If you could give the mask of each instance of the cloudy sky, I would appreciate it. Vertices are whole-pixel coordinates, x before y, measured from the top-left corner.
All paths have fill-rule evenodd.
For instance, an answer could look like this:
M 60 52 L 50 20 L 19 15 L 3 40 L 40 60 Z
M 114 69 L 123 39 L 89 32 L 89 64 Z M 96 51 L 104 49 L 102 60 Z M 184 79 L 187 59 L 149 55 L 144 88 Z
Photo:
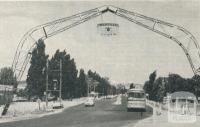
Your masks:
M 109 77 L 112 82 L 127 82 L 144 83 L 148 78 L 149 74 L 155 70 L 157 70 L 159 76 L 165 76 L 171 73 L 177 73 L 184 77 L 191 77 L 193 74 L 188 61 L 181 48 L 173 42 L 161 36 L 114 15 L 110 14 L 105 14 L 105 15 L 98 17 L 76 27 L 45 40 L 46 46 L 46 53 L 51 55 L 55 53 L 56 49 L 65 50 L 75 59 L 78 69 L 83 68 L 87 71 L 89 69 L 95 70 L 103 76 Z M 195 36 L 198 41 L 200 41 L 200 2 L 196 1 L 172 1 L 168 2 L 160 1 L 151 1 L 128 1 L 122 2 L 118 1 L 112 2 L 106 2 L 78 1 L 72 2 L 68 1 L 62 2 L 0 2 L 0 67 L 9 66 L 11 65 L 18 42 L 27 31 L 33 27 L 53 20 L 65 17 L 94 8 L 104 5 L 112 5 L 159 19 L 182 26 L 191 32 Z M 97 24 L 104 22 L 112 22 L 120 24 L 118 36 L 110 37 L 100 36 L 97 31 Z

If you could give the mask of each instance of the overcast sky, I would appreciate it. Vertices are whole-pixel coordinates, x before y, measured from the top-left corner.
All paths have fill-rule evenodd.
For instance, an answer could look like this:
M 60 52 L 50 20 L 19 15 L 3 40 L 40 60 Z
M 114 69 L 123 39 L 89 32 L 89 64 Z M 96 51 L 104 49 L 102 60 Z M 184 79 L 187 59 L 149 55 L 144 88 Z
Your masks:
M 103 76 L 109 77 L 112 82 L 127 82 L 144 83 L 148 78 L 149 74 L 155 70 L 157 70 L 159 76 L 165 76 L 171 73 L 177 73 L 184 77 L 191 77 L 193 74 L 188 61 L 181 48 L 172 41 L 134 24 L 119 17 L 109 14 L 105 14 L 105 15 L 89 21 L 76 27 L 62 33 L 46 40 L 45 39 L 46 47 L 46 53 L 51 55 L 55 53 L 56 49 L 64 50 L 65 49 L 75 60 L 78 69 L 83 68 L 87 71 L 89 69 L 95 70 Z M 191 32 L 195 36 L 198 41 L 200 41 L 200 2 L 190 0 L 189 2 L 183 1 L 172 1 L 168 2 L 148 1 L 121 2 L 117 1 L 113 2 L 47 2 L 0 2 L 0 67 L 9 66 L 11 65 L 17 45 L 21 38 L 30 28 L 53 20 L 65 17 L 94 8 L 104 5 L 112 5 L 132 11 L 135 11 L 144 15 L 156 18 L 175 24 L 182 26 Z M 96 26 L 102 22 L 113 22 L 119 24 L 119 35 L 114 37 L 103 37 L 98 34 Z

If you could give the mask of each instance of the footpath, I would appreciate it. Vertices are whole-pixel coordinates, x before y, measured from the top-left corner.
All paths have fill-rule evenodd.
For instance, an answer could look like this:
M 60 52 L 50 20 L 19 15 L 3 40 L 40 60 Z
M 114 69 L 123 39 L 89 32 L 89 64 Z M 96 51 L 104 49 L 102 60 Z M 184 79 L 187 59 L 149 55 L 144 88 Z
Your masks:
M 81 104 L 85 102 L 87 98 L 85 97 L 83 98 L 78 99 L 74 99 L 71 101 L 67 100 L 63 100 L 62 103 L 64 108 L 60 109 L 53 109 L 53 102 L 49 102 L 48 105 L 48 107 L 46 107 L 46 103 L 45 102 L 41 102 L 39 105 L 38 102 L 13 102 L 10 106 L 6 115 L 0 117 L 0 123 L 16 121 L 24 120 L 29 119 L 42 117 L 48 115 L 50 115 L 62 112 L 63 111 L 68 108 Z
M 126 125 L 126 127 L 200 127 L 200 117 L 199 112 L 197 112 L 196 119 L 194 122 L 189 122 L 188 120 L 180 122 L 178 122 L 178 121 L 174 123 L 175 122 L 170 122 L 168 119 L 168 115 L 169 115 L 167 110 L 166 109 L 162 109 L 161 106 L 154 106 L 156 105 L 151 103 L 153 102 L 147 102 L 147 105 L 153 108 L 153 114 L 152 116 L 139 121 L 139 122 Z

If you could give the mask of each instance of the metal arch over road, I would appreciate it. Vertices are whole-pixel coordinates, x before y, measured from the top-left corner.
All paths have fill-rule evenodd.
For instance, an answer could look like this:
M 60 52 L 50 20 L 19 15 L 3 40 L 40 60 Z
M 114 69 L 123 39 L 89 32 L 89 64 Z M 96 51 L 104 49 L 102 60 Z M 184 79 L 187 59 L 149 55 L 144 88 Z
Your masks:
M 126 19 L 138 25 L 150 30 L 167 38 L 177 43 L 183 50 L 188 60 L 195 75 L 199 75 L 200 73 L 200 54 L 199 49 L 200 51 L 199 45 L 197 41 L 193 35 L 188 31 L 182 27 L 170 23 L 146 16 L 141 14 L 116 7 L 112 6 L 104 6 L 93 9 L 64 18 L 60 19 L 44 24 L 35 27 L 29 30 L 23 37 L 19 43 L 16 51 L 12 65 L 12 68 L 16 76 L 18 81 L 22 79 L 21 78 L 30 60 L 32 51 L 35 47 L 39 39 L 43 39 L 44 40 L 48 38 L 58 34 L 87 21 L 103 14 L 109 12 Z

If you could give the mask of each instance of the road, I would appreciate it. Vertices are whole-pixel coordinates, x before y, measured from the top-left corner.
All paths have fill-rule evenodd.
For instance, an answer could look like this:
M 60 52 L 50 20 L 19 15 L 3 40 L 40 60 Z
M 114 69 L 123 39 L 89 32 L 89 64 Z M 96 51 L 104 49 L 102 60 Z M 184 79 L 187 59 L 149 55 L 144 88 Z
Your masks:
M 42 118 L 38 118 L 20 121 L 5 123 L 0 124 L 0 127 L 120 127 L 130 123 L 135 123 L 140 120 L 150 116 L 152 115 L 152 112 L 150 108 L 141 116 L 141 112 L 127 112 L 126 109 L 126 100 L 124 96 L 122 98 L 122 104 L 120 105 L 112 105 L 114 104 L 112 103 L 116 101 L 116 97 L 115 99 L 108 99 L 100 100 L 96 102 L 95 107 L 85 107 L 83 104 L 76 106 L 67 109 L 61 113 L 43 117 Z

